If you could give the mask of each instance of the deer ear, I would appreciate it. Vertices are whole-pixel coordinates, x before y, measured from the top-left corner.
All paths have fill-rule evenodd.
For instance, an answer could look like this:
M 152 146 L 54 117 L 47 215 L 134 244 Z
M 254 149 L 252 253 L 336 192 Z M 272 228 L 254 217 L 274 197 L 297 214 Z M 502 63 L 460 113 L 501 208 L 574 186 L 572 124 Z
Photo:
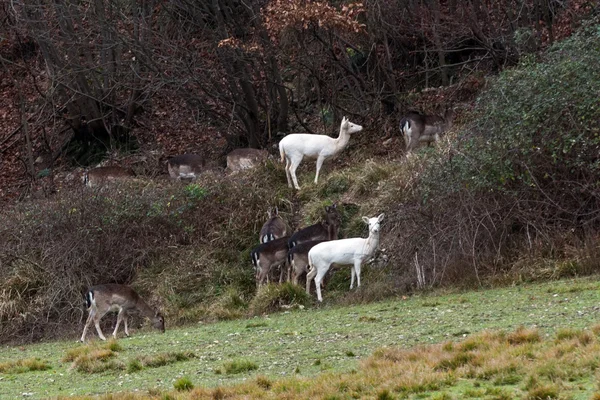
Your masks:
M 384 217 L 384 213 L 383 213 L 379 215 L 378 218 L 378 222 L 379 222 L 383 221 Z
M 369 224 L 369 218 L 365 216 L 363 216 L 362 219 L 365 223 Z

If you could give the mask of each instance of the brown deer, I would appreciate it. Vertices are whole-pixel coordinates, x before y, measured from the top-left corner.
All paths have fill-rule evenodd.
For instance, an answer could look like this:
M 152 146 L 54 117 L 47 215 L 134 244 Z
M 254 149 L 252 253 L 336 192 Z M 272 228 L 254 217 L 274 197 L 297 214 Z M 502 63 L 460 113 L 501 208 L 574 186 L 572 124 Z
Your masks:
M 267 212 L 268 216 L 268 220 L 264 224 L 261 229 L 260 234 L 260 244 L 265 243 L 288 235 L 289 228 L 285 222 L 278 213 L 278 209 L 279 208 L 275 207 L 274 215 L 270 208 Z
M 425 143 L 429 146 L 440 140 L 441 135 L 451 128 L 454 117 L 454 111 L 451 109 L 446 109 L 444 116 L 432 115 L 426 115 L 414 112 L 410 113 L 403 118 L 400 123 L 400 129 L 403 135 L 406 147 L 406 151 L 409 152 L 417 148 L 420 144 Z
M 117 321 L 112 335 L 116 339 L 119 326 L 123 320 L 126 337 L 129 336 L 127 321 L 127 317 L 130 312 L 136 310 L 143 316 L 149 318 L 155 328 L 165 332 L 164 318 L 160 312 L 152 308 L 130 287 L 126 285 L 116 284 L 102 284 L 90 288 L 85 295 L 87 309 L 89 313 L 80 341 L 84 342 L 87 331 L 92 322 L 94 323 L 99 336 L 101 340 L 106 340 L 100 328 L 99 322 L 103 316 L 112 311 L 118 311 Z
M 84 171 L 83 181 L 86 186 L 91 188 L 103 186 L 114 182 L 121 181 L 133 178 L 135 175 L 132 170 L 118 166 L 103 166 Z
M 288 251 L 288 236 L 284 236 L 284 237 L 261 244 L 253 249 L 251 252 L 251 259 L 255 270 L 256 276 L 257 287 L 260 287 L 266 280 L 268 284 L 268 278 L 270 270 L 274 267 L 280 266 L 281 270 L 279 282 L 282 283 L 283 279 L 284 270 L 283 266 L 286 262 Z M 289 275 L 287 279 L 289 280 Z
M 195 180 L 205 169 L 205 159 L 199 155 L 193 154 L 183 154 L 170 158 L 167 163 L 168 165 L 168 171 L 171 178 L 179 180 L 186 179 Z
M 288 243 L 290 249 L 299 244 L 304 242 L 316 240 L 332 240 L 337 239 L 339 228 L 341 224 L 341 217 L 337 209 L 336 203 L 331 206 L 325 207 L 325 220 L 304 228 L 298 231 L 292 235 Z
M 293 284 L 297 285 L 300 277 L 305 273 L 307 273 L 309 264 L 308 259 L 308 253 L 312 247 L 327 240 L 313 240 L 298 244 L 288 251 L 288 259 L 287 259 L 289 268 L 291 271 L 291 277 Z

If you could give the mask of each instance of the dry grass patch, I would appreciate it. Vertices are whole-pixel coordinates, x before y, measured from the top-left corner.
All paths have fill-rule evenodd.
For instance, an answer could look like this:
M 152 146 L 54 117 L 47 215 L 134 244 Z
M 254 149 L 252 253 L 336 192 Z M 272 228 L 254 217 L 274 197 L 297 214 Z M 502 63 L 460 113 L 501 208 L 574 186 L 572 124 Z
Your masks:
M 70 362 L 74 361 L 80 357 L 88 355 L 93 352 L 97 350 L 108 350 L 112 352 L 119 352 L 123 350 L 122 346 L 114 339 L 110 339 L 109 341 L 105 342 L 93 342 L 89 344 L 85 345 L 81 345 L 77 347 L 67 350 L 66 354 L 62 359 L 63 362 Z M 101 351 L 98 355 L 99 356 L 103 355 Z
M 541 337 L 539 331 L 536 329 L 527 329 L 521 326 L 514 332 L 509 334 L 507 338 L 508 342 L 513 345 L 520 345 L 526 343 L 537 343 L 541 341 Z
M 0 373 L 7 374 L 16 374 L 28 372 L 33 371 L 42 371 L 47 370 L 51 368 L 50 364 L 46 361 L 38 358 L 29 358 L 25 359 L 0 363 Z
M 121 370 L 125 369 L 125 364 L 121 361 L 115 359 L 117 353 L 123 350 L 122 346 L 113 339 L 104 343 L 94 342 L 88 345 L 84 345 L 68 350 L 62 360 L 64 362 L 72 362 L 71 368 L 75 369 L 80 372 L 87 373 L 98 373 L 110 370 Z

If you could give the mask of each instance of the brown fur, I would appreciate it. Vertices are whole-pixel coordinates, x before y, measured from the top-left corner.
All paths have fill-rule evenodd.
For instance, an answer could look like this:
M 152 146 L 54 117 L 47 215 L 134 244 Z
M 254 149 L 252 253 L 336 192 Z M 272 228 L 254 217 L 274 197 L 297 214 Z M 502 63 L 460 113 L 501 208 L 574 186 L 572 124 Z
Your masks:
M 195 179 L 205 168 L 205 161 L 203 157 L 195 154 L 183 154 L 171 158 L 167 161 L 169 174 L 172 179 Z
M 272 268 L 278 266 L 283 266 L 286 261 L 288 252 L 288 244 L 289 236 L 285 236 L 266 243 L 261 244 L 253 249 L 251 253 L 251 257 L 256 273 L 256 278 L 257 286 L 260 287 L 268 278 L 269 273 Z M 282 282 L 284 269 L 282 267 L 280 277 L 280 283 Z
M 333 240 L 338 238 L 338 234 L 341 223 L 341 216 L 337 210 L 337 206 L 335 205 L 325 207 L 326 214 L 324 221 L 315 224 L 302 229 L 293 234 L 289 242 L 289 247 L 290 249 L 299 244 L 304 242 L 316 240 Z
M 411 151 L 417 148 L 420 144 L 425 143 L 429 146 L 438 141 L 445 132 L 451 128 L 454 117 L 454 113 L 452 109 L 447 109 L 443 117 L 436 115 L 427 115 L 416 113 L 410 113 L 400 121 L 400 128 L 404 138 L 407 151 Z
M 260 243 L 265 243 L 288 235 L 289 228 L 283 219 L 279 216 L 277 207 L 275 209 L 275 213 L 273 216 L 271 210 L 268 211 L 268 219 L 263 225 L 260 232 Z
M 127 325 L 127 317 L 128 313 L 134 310 L 138 310 L 140 314 L 152 320 L 154 327 L 164 332 L 164 319 L 160 312 L 154 310 L 130 287 L 126 285 L 114 284 L 104 284 L 91 287 L 86 294 L 86 302 L 89 313 L 80 341 L 84 341 L 88 329 L 93 321 L 99 336 L 102 340 L 106 340 L 100 328 L 99 323 L 100 319 L 110 311 L 118 311 L 117 322 L 112 336 L 116 338 L 117 330 L 122 320 L 124 323 L 126 336 L 129 336 Z
M 105 166 L 103 167 L 98 167 L 85 172 L 84 177 L 84 183 L 89 187 L 93 187 L 102 186 L 111 182 L 129 179 L 135 176 L 132 170 L 117 166 Z

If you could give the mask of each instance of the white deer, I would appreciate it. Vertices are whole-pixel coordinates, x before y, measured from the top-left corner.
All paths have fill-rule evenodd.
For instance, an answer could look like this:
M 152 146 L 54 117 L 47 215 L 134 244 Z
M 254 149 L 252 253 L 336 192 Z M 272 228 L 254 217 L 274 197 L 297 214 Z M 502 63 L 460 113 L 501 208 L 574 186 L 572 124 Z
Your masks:
M 316 169 L 315 184 L 318 182 L 319 172 L 325 160 L 340 153 L 348 144 L 351 134 L 363 130 L 362 126 L 352 123 L 344 116 L 341 123 L 340 130 L 338 138 L 332 138 L 326 135 L 303 134 L 297 133 L 288 135 L 279 142 L 279 147 L 282 163 L 285 159 L 286 164 L 285 168 L 288 186 L 292 188 L 292 181 L 295 188 L 300 190 L 295 171 L 305 156 L 312 159 L 316 158 Z
M 352 265 L 350 290 L 354 287 L 355 275 L 357 280 L 357 287 L 360 287 L 360 273 L 362 263 L 371 257 L 379 245 L 380 226 L 385 214 L 381 214 L 377 217 L 370 218 L 366 217 L 362 217 L 363 221 L 369 225 L 369 236 L 366 238 L 352 238 L 328 241 L 318 244 L 311 248 L 308 254 L 309 264 L 310 270 L 307 276 L 306 283 L 306 292 L 310 295 L 310 283 L 314 278 L 317 292 L 318 301 L 322 302 L 321 289 L 321 282 L 332 264 L 348 265 Z
M 165 330 L 164 319 L 161 313 L 153 309 L 129 286 L 117 284 L 104 284 L 91 287 L 86 294 L 86 303 L 89 313 L 80 341 L 84 342 L 87 330 L 93 321 L 99 336 L 101 340 L 106 340 L 100 328 L 99 322 L 104 315 L 111 311 L 118 311 L 117 322 L 112 335 L 116 338 L 119 325 L 123 321 L 126 336 L 129 336 L 127 321 L 127 315 L 129 312 L 137 309 L 141 315 L 145 316 L 151 320 L 155 328 L 160 330 L 164 333 Z

